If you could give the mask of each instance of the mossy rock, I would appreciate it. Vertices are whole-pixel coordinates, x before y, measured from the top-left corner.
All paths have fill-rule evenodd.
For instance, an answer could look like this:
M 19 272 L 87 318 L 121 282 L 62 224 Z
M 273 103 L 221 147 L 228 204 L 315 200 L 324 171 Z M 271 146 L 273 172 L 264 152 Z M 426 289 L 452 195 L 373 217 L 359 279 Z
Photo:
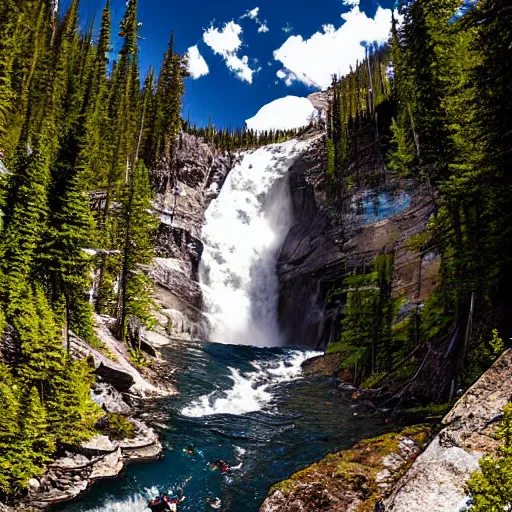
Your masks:
M 268 498 L 272 506 L 276 506 L 275 500 L 279 501 L 279 510 L 288 510 L 286 503 L 297 505 L 298 501 L 304 509 L 313 512 L 317 510 L 342 511 L 349 509 L 359 512 L 373 512 L 376 503 L 391 491 L 393 485 L 407 470 L 432 436 L 431 426 L 419 425 L 413 427 L 409 427 L 398 433 L 390 433 L 361 441 L 351 449 L 328 455 L 322 460 L 294 474 L 288 479 L 274 485 L 271 489 Z M 390 469 L 384 459 L 393 453 L 405 458 L 399 468 Z M 385 489 L 377 480 L 377 476 L 387 468 L 393 481 Z M 414 442 L 415 449 L 406 456 L 401 451 L 401 443 L 407 439 L 410 446 Z M 276 490 L 281 492 L 275 495 Z

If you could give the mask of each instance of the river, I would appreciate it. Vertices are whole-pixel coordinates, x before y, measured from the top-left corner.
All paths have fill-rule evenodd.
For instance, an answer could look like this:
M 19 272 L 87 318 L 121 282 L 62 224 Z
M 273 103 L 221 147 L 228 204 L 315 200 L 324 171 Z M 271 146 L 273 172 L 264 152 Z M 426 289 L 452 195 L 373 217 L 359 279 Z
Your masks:
M 131 465 L 115 480 L 97 482 L 80 500 L 57 508 L 62 511 L 121 511 L 125 512 L 146 511 L 147 498 L 161 492 L 175 492 L 185 483 L 183 491 L 186 498 L 180 505 L 180 511 L 201 512 L 214 509 L 208 501 L 219 497 L 222 504 L 220 510 L 227 512 L 256 512 L 272 484 L 318 460 L 330 452 L 349 447 L 359 440 L 390 429 L 376 416 L 355 415 L 350 392 L 340 389 L 338 379 L 302 376 L 300 364 L 315 353 L 300 349 L 260 348 L 250 346 L 186 342 L 184 346 L 165 349 L 164 354 L 178 367 L 177 382 L 179 395 L 146 403 L 147 414 L 156 420 L 165 448 L 164 458 L 154 462 Z M 208 462 L 217 459 L 225 460 L 233 469 L 229 476 L 209 469 Z M 196 455 L 189 455 L 186 451 L 189 445 L 196 446 Z
M 164 457 L 156 462 L 129 466 L 118 479 L 96 483 L 79 501 L 57 508 L 62 511 L 144 511 L 149 497 L 162 492 L 178 492 L 181 486 L 185 499 L 180 505 L 180 511 L 199 512 L 214 509 L 212 505 L 225 512 L 256 512 L 272 484 L 289 476 L 333 451 L 349 447 L 359 440 L 390 429 L 377 417 L 365 417 L 355 412 L 350 393 L 340 388 L 339 380 L 322 377 L 303 377 L 301 367 L 303 361 L 317 354 L 304 348 L 281 348 L 284 343 L 277 316 L 279 285 L 276 269 L 280 248 L 293 221 L 287 172 L 296 157 L 312 142 L 293 140 L 243 153 L 239 162 L 229 174 L 218 196 L 208 207 L 202 233 L 204 245 L 200 271 L 206 314 L 211 325 L 210 342 L 181 341 L 163 350 L 163 354 L 176 368 L 176 384 L 179 394 L 170 398 L 149 402 L 144 405 L 146 420 L 157 428 L 165 447 Z M 229 476 L 210 469 L 208 462 L 221 458 L 233 468 Z M 191 456 L 186 450 L 192 444 L 197 452 Z

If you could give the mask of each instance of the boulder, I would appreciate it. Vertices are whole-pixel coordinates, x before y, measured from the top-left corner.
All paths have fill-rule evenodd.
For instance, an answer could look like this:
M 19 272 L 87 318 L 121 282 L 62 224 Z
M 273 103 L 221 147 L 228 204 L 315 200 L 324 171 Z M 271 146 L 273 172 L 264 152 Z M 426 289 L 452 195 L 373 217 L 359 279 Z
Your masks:
M 39 481 L 35 478 L 30 478 L 28 481 L 28 485 L 31 490 L 33 490 L 37 491 L 40 487 L 41 485 Z
M 114 452 L 117 449 L 118 445 L 110 440 L 108 436 L 102 435 L 97 435 L 88 441 L 81 444 L 79 448 L 79 452 L 86 455 L 103 455 Z
M 512 395 L 512 381 L 509 376 L 512 369 L 512 353 L 509 349 L 492 366 L 466 393 L 443 420 L 444 428 L 415 462 L 398 484 L 391 495 L 386 501 L 386 512 L 418 512 L 429 511 L 458 512 L 467 498 L 465 484 L 472 472 L 478 469 L 478 461 L 484 453 L 493 453 L 499 444 L 494 435 L 504 406 L 509 402 Z
M 121 448 L 119 447 L 114 451 L 106 455 L 95 463 L 89 478 L 91 481 L 103 478 L 111 478 L 117 476 L 121 471 L 123 467 L 123 456 Z
M 134 383 L 134 377 L 113 363 L 101 361 L 97 367 L 96 366 L 95 372 L 103 381 L 113 386 L 117 390 L 121 392 L 128 391 Z
M 114 413 L 124 415 L 129 415 L 131 412 L 131 408 L 123 399 L 121 394 L 111 385 L 105 382 L 99 382 L 91 392 L 91 399 L 101 407 L 108 413 Z

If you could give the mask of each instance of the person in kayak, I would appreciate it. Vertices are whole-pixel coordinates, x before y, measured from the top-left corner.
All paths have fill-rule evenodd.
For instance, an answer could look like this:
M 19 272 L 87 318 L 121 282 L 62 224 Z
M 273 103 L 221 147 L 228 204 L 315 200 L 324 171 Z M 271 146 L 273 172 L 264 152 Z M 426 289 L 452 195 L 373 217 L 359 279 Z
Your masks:
M 211 508 L 216 509 L 220 509 L 222 503 L 220 499 L 221 498 L 215 497 L 217 498 L 208 498 L 207 501 Z
M 217 459 L 209 464 L 211 469 L 214 470 L 219 469 L 221 473 L 226 474 L 231 472 L 231 470 L 227 463 L 219 459 Z
M 165 495 L 161 495 L 151 500 L 150 500 L 148 505 L 152 512 L 167 512 L 165 511 L 177 512 L 177 505 L 186 498 L 184 496 L 170 495 L 172 496 Z

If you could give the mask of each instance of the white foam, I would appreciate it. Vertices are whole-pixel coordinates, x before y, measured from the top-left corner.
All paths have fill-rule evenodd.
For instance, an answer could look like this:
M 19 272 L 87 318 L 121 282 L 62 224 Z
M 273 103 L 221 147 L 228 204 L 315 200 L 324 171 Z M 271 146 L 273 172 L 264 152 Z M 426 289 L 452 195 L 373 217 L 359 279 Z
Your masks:
M 316 355 L 316 352 L 291 351 L 280 359 L 263 363 L 251 362 L 256 371 L 243 373 L 238 369 L 229 367 L 232 386 L 222 392 L 217 391 L 201 397 L 182 410 L 180 414 L 190 417 L 200 417 L 217 414 L 231 414 L 238 415 L 260 410 L 273 399 L 272 387 L 276 384 L 285 382 L 300 378 L 302 372 L 301 367 L 302 362 Z
M 117 500 L 116 501 L 112 500 L 107 501 L 103 506 L 91 509 L 87 512 L 151 512 L 147 505 L 149 499 L 158 496 L 160 493 L 156 486 L 151 487 L 153 488 L 147 489 L 145 494 L 134 494 L 121 501 Z
M 219 195 L 208 207 L 202 232 L 204 247 L 200 269 L 200 277 L 204 298 L 204 308 L 211 324 L 210 340 L 218 342 L 262 346 L 279 346 L 281 342 L 277 320 L 277 308 L 279 288 L 277 274 L 277 256 L 291 225 L 291 204 L 288 184 L 284 181 L 278 182 L 286 173 L 296 156 L 310 144 L 293 140 L 284 143 L 271 145 L 243 153 L 241 162 L 231 170 Z

